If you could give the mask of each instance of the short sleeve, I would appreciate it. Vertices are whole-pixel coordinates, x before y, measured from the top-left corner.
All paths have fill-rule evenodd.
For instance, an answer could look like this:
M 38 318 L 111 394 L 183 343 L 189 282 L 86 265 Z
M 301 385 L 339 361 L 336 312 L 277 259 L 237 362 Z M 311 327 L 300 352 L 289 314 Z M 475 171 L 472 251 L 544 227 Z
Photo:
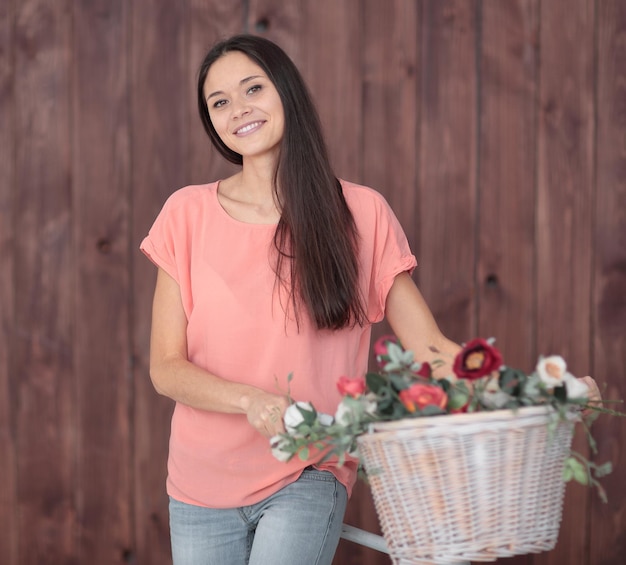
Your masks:
M 150 229 L 148 234 L 140 244 L 140 250 L 158 267 L 162 268 L 181 285 L 181 269 L 188 267 L 189 246 L 186 231 L 188 226 L 187 209 L 183 204 L 181 190 L 169 197 Z
M 361 266 L 364 277 L 362 290 L 367 299 L 368 320 L 373 323 L 381 321 L 384 316 L 386 299 L 396 276 L 403 272 L 412 272 L 418 263 L 411 251 L 406 235 L 392 209 L 382 195 L 372 189 L 365 187 L 352 186 L 353 190 L 344 190 L 352 210 L 359 231 L 361 248 L 360 252 Z

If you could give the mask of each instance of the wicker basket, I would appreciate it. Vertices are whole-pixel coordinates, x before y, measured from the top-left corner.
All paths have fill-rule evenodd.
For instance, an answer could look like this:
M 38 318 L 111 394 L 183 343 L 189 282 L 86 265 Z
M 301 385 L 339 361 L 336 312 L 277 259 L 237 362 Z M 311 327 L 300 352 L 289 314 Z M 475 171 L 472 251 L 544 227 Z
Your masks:
M 370 431 L 358 438 L 360 455 L 369 479 L 376 510 L 394 565 L 423 564 L 451 564 L 466 560 L 477 561 L 493 561 L 499 557 L 550 550 L 555 546 L 561 519 L 564 490 L 563 466 L 571 445 L 574 421 L 559 422 L 556 412 L 546 407 L 527 407 L 514 412 L 510 410 L 420 418 L 373 424 Z

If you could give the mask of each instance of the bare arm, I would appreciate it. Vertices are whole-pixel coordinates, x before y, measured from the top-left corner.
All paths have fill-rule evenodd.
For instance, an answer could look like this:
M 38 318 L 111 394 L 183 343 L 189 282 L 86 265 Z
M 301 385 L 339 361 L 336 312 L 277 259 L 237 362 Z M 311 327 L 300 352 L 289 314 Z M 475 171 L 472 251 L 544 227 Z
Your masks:
M 183 307 L 179 287 L 175 280 L 163 270 L 159 268 L 153 303 L 150 354 L 150 376 L 157 392 L 178 402 L 203 410 L 246 415 L 251 425 L 264 435 L 270 437 L 283 430 L 282 416 L 288 405 L 286 397 L 272 394 L 248 385 L 228 381 L 210 373 L 188 361 L 186 336 L 187 320 Z
M 410 276 L 405 272 L 397 276 L 387 298 L 386 307 L 386 317 L 394 332 L 405 348 L 414 352 L 416 361 L 431 363 L 438 359 L 446 363 L 435 371 L 435 377 L 442 377 L 453 374 L 452 367 L 453 359 L 460 350 L 460 346 L 448 339 L 441 333 L 429 308 Z M 601 402 L 601 395 L 594 379 L 588 376 L 580 379 L 589 387 L 589 402 Z M 430 350 L 431 345 L 442 353 L 434 353 Z
M 405 349 L 413 351 L 416 361 L 433 363 L 437 359 L 446 363 L 435 371 L 435 376 L 442 377 L 453 374 L 451 366 L 454 358 L 460 350 L 460 346 L 444 336 L 440 330 L 429 308 L 417 287 L 408 273 L 404 272 L 397 276 L 387 297 L 385 312 L 386 318 L 395 334 L 399 339 Z M 434 353 L 430 347 L 436 348 L 440 353 Z

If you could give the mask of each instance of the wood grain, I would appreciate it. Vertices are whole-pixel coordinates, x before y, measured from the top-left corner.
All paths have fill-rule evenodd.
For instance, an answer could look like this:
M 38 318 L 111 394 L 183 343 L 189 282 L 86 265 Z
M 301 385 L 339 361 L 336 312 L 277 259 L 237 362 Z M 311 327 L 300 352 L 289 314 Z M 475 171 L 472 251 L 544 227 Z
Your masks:
M 593 273 L 593 373 L 601 387 L 606 399 L 626 399 L 626 267 L 626 16 L 626 5 L 618 0 L 610 0 L 597 3 L 597 108 L 595 208 L 593 243 L 594 268 Z M 608 506 L 595 497 L 591 498 L 589 553 L 597 563 L 618 563 L 626 552 L 626 498 L 623 494 L 623 478 L 626 465 L 626 419 L 618 419 L 602 416 L 594 425 L 593 432 L 598 441 L 599 452 L 595 460 L 599 463 L 613 461 L 614 472 L 603 481 L 609 500 Z M 625 411 L 624 404 L 607 405 Z
M 133 292 L 132 290 L 134 349 L 133 365 L 134 401 L 133 469 L 134 485 L 136 556 L 137 562 L 155 565 L 170 563 L 168 505 L 165 487 L 167 451 L 172 402 L 156 394 L 149 379 L 149 341 L 152 297 L 157 269 L 139 252 L 139 245 L 166 199 L 172 192 L 186 184 L 189 176 L 186 170 L 188 146 L 189 87 L 190 67 L 186 37 L 188 26 L 186 3 L 161 0 L 140 0 L 133 3 L 131 22 L 132 47 L 129 53 L 131 74 L 131 96 L 132 214 L 133 233 L 131 239 Z
M 495 339 L 508 364 L 529 371 L 533 369 L 535 360 L 533 315 L 534 311 L 536 129 L 535 125 L 538 63 L 538 2 L 534 0 L 483 3 L 481 24 L 480 75 L 480 143 L 477 280 L 478 296 L 478 335 Z
M 480 96 L 479 105 L 479 182 L 477 284 L 478 336 L 497 338 L 496 344 L 509 365 L 528 371 L 533 370 L 536 357 L 534 338 L 536 168 L 536 105 L 539 62 L 539 3 L 535 0 L 522 0 L 507 2 L 487 1 L 482 4 L 480 28 L 481 34 L 479 57 Z M 532 554 L 506 559 L 513 565 L 533 564 Z
M 200 121 L 196 98 L 196 84 L 199 68 L 207 52 L 216 41 L 244 31 L 244 20 L 245 12 L 242 3 L 230 2 L 207 2 L 203 0 L 189 0 L 188 29 L 188 76 L 185 82 L 185 97 L 188 114 L 187 119 L 189 124 L 187 170 L 189 177 L 189 184 L 201 184 L 225 178 L 232 175 L 238 168 L 225 160 L 213 147 Z
M 474 267 L 476 256 L 477 202 L 477 123 L 476 2 L 463 0 L 427 0 L 422 3 L 422 18 L 419 31 L 421 44 L 420 138 L 419 143 L 419 239 L 417 254 L 420 265 L 417 276 L 421 290 L 445 334 L 457 341 L 469 340 L 476 331 Z
M 77 417 L 76 448 L 78 452 L 77 476 L 75 484 L 80 543 L 76 554 L 79 562 L 90 562 L 95 554 L 103 562 L 123 564 L 134 555 L 132 451 L 132 383 L 130 371 L 130 254 L 130 178 L 129 15 L 128 4 L 122 0 L 74 2 L 74 18 L 73 189 L 73 219 L 76 242 L 76 322 L 74 364 L 76 373 Z
M 625 398 L 626 252 L 626 8 L 621 0 L 321 0 L 180 0 L 58 0 L 25 0 L 0 3 L 0 482 L 0 562 L 7 565 L 110 564 L 164 565 L 171 563 L 165 483 L 171 402 L 155 394 L 148 375 L 150 316 L 155 269 L 137 248 L 167 197 L 180 186 L 223 178 L 234 171 L 211 147 L 197 116 L 195 82 L 200 59 L 215 40 L 244 30 L 279 42 L 301 69 L 317 103 L 338 175 L 380 189 L 397 213 L 420 264 L 415 276 L 445 333 L 457 341 L 494 334 L 509 363 L 530 370 L 539 353 L 562 353 L 575 375 L 594 374 L 608 398 Z M 626 547 L 626 496 L 622 491 L 626 421 L 602 417 L 595 423 L 599 462 L 613 460 L 616 471 L 603 480 L 610 500 L 605 506 L 586 488 L 569 484 L 559 543 L 553 552 L 508 559 L 513 564 L 621 565 Z M 345 520 L 371 531 L 380 531 L 367 485 L 358 483 Z M 380 565 L 391 561 L 385 555 L 342 540 L 333 565 Z M 580 433 L 575 446 L 586 449 Z M 380 323 L 373 335 L 387 331 Z
M 16 519 L 18 506 L 16 465 L 17 449 L 14 423 L 15 417 L 16 393 L 11 376 L 15 370 L 12 351 L 15 343 L 15 329 L 14 244 L 15 235 L 13 226 L 15 189 L 15 124 L 14 120 L 16 103 L 13 85 L 14 71 L 14 12 L 12 4 L 3 2 L 0 6 L 0 281 L 0 451 L 3 455 L 0 459 L 0 541 L 0 560 L 12 564 L 17 562 L 19 528 Z
M 15 185 L 13 218 L 14 240 L 14 325 L 13 370 L 10 376 L 11 396 L 15 401 L 14 431 L 17 449 L 17 493 L 19 507 L 15 519 L 19 529 L 17 560 L 22 565 L 75 563 L 76 501 L 74 494 L 76 449 L 76 376 L 73 365 L 75 318 L 74 287 L 75 259 L 72 234 L 71 151 L 70 109 L 72 57 L 70 3 L 29 0 L 15 5 L 15 147 Z
M 541 2 L 541 58 L 539 78 L 537 218 L 536 224 L 537 284 L 536 344 L 539 355 L 560 354 L 567 360 L 570 371 L 579 375 L 589 374 L 590 366 L 590 304 L 592 261 L 591 237 L 593 201 L 594 77 L 593 68 L 594 38 L 594 3 L 584 0 L 570 2 Z M 570 564 L 575 565 L 585 563 L 589 490 L 574 484 L 567 489 L 559 541 L 555 552 L 538 555 L 534 563 Z M 584 434 L 578 433 L 574 441 L 574 448 L 582 452 L 586 450 Z

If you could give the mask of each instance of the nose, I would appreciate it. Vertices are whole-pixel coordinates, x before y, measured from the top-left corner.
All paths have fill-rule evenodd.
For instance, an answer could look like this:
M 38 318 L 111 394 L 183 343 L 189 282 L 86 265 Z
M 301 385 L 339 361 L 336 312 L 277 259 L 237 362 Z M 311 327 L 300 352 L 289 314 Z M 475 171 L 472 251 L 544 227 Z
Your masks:
M 231 104 L 232 118 L 234 119 L 238 119 L 245 116 L 250 113 L 250 107 L 245 98 L 238 98 L 233 100 Z

